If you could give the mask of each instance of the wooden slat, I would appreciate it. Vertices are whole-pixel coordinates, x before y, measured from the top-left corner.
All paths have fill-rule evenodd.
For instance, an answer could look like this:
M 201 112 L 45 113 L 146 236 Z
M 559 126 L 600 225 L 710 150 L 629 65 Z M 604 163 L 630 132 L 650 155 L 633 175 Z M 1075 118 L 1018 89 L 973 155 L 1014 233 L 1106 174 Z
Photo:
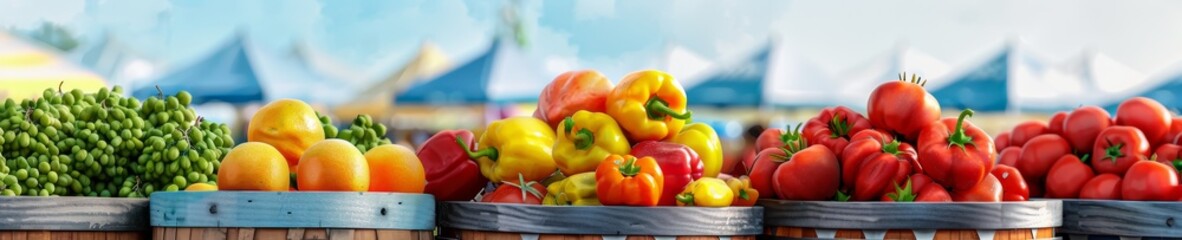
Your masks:
M 208 228 L 192 228 L 191 234 L 190 235 L 190 239 L 197 240 L 204 240 L 205 238 L 205 233 Z
M 354 236 L 354 233 L 353 229 L 329 229 L 328 231 L 330 240 L 353 240 Z
M 761 233 L 764 219 L 763 209 L 759 207 L 699 208 L 665 207 L 625 207 L 611 206 L 607 207 L 547 206 L 508 204 L 497 204 L 470 202 L 444 202 L 439 213 L 441 227 L 483 231 L 570 234 L 627 235 L 659 235 L 663 236 L 694 235 L 732 236 L 737 235 L 757 235 Z
M 302 240 L 304 236 L 304 232 L 305 230 L 301 228 L 292 228 L 287 230 L 287 235 L 286 239 L 289 240 Z
M 239 230 L 237 240 L 255 240 L 254 235 L 255 229 L 253 228 L 239 228 Z
M 177 228 L 176 234 L 174 238 L 172 239 L 179 240 L 190 240 L 191 235 L 192 233 L 192 229 L 190 228 Z
M 1064 224 L 1059 230 L 1064 233 L 1073 234 L 1154 237 L 1173 237 L 1182 236 L 1182 212 L 1182 202 L 1151 202 L 1129 201 L 1093 200 L 1064 200 L 1064 210 L 1063 214 Z
M 357 229 L 359 230 L 355 230 L 353 240 L 376 240 L 376 230 L 370 229 Z
M 396 234 L 397 230 L 376 230 L 377 238 L 379 240 L 392 240 L 397 239 Z M 469 239 L 467 238 L 462 238 L 465 239 Z
M 315 227 L 340 228 L 429 230 L 435 229 L 435 202 L 433 196 L 424 194 L 329 192 L 162 192 L 151 196 L 151 226 L 174 227 L 246 227 L 269 228 L 311 228 Z
M 206 231 L 205 236 L 205 240 L 224 240 L 228 239 L 228 229 L 226 228 L 207 228 Z
M 304 234 L 304 239 L 328 239 L 328 237 L 326 229 L 320 228 L 316 228 L 318 229 L 305 229 Z
M 272 240 L 285 239 L 287 236 L 287 229 L 277 228 L 260 228 L 255 230 L 254 239 L 264 240 L 264 239 L 268 240 Z
M 155 240 L 165 240 L 165 235 L 164 237 L 165 231 L 165 229 L 161 227 L 153 227 L 152 233 L 153 235 L 152 239 Z
M 150 229 L 148 218 L 148 199 L 82 197 L 0 197 L 0 217 L 0 230 L 43 230 L 66 231 L 146 231 Z
M 882 202 L 833 202 L 761 200 L 759 204 L 765 207 L 764 215 L 767 226 L 788 226 L 833 229 L 909 229 L 918 226 L 934 229 L 1005 229 L 1047 227 L 1054 227 L 1062 225 L 1062 204 L 1059 200 L 991 203 L 904 203 Z
M 226 240 L 238 240 L 239 232 L 239 228 L 225 228 L 227 229 L 226 234 Z

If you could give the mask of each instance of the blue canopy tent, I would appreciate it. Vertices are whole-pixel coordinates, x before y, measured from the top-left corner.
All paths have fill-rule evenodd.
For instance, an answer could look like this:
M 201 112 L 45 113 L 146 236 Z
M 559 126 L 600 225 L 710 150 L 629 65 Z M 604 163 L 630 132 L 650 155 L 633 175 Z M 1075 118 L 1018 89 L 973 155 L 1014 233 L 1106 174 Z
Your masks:
M 1171 74 L 1166 76 L 1161 81 L 1157 81 L 1156 86 L 1149 87 L 1144 90 L 1130 96 L 1115 98 L 1108 103 L 1102 104 L 1103 108 L 1109 111 L 1110 113 L 1115 114 L 1118 107 L 1123 101 L 1129 98 L 1138 96 L 1153 99 L 1159 102 L 1171 111 L 1178 112 L 1182 107 L 1182 71 L 1176 71 Z
M 150 86 L 145 86 L 135 90 L 132 96 L 142 99 L 158 95 L 157 86 L 167 95 L 171 95 L 182 90 L 190 92 L 193 97 L 192 104 L 199 104 L 217 101 L 235 104 L 262 101 L 264 97 L 263 89 L 259 82 L 259 77 L 251 63 L 251 60 L 244 42 L 242 38 L 234 38 L 203 59 L 199 60 L 185 68 L 179 69 L 155 80 Z
M 714 73 L 702 79 L 698 83 L 687 88 L 686 93 L 690 105 L 710 105 L 722 107 L 729 106 L 759 106 L 765 103 L 763 96 L 764 84 L 767 74 L 771 44 L 759 50 L 743 61 L 725 66 Z
M 472 104 L 524 102 L 535 101 L 543 88 L 551 79 L 539 71 L 543 68 L 530 59 L 514 45 L 503 43 L 499 40 L 493 40 L 486 51 L 466 63 L 435 77 L 419 81 L 394 97 L 394 101 L 399 104 L 459 105 Z
M 1009 105 L 1009 87 L 1011 56 L 1011 52 L 1008 48 L 988 58 L 981 64 L 967 68 L 962 74 L 954 75 L 948 80 L 946 84 L 931 91 L 932 95 L 937 99 L 943 108 L 972 109 L 976 111 L 1005 111 Z

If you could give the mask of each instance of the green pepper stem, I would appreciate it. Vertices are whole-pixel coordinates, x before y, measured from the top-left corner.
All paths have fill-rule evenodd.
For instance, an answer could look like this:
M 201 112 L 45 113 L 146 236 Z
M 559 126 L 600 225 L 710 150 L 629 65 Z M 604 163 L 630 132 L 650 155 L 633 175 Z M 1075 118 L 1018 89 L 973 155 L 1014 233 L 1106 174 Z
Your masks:
M 690 206 L 694 205 L 694 197 L 692 193 L 686 192 L 688 193 L 682 193 L 675 196 L 676 200 L 688 206 Z
M 659 98 L 654 96 L 648 100 L 648 101 L 645 105 L 647 111 L 650 119 L 659 119 L 663 118 L 667 116 L 677 119 L 686 120 L 691 118 L 692 112 L 688 110 L 684 113 L 678 113 L 673 109 L 669 107 L 667 102 Z
M 959 115 L 954 129 L 948 138 L 949 145 L 950 147 L 954 145 L 959 147 L 963 150 L 967 150 L 965 145 L 974 145 L 972 137 L 967 135 L 964 130 L 963 123 L 966 118 L 972 116 L 974 112 L 970 109 L 965 109 Z
M 499 155 L 497 149 L 493 147 L 491 147 L 474 152 L 470 150 L 470 147 L 464 143 L 462 138 L 459 136 L 456 137 L 456 142 L 465 152 L 471 159 L 478 159 L 482 157 L 487 157 L 494 161 L 498 160 Z
M 626 177 L 631 177 L 639 174 L 641 168 L 636 164 L 637 158 L 633 157 L 628 158 L 620 165 L 619 169 L 622 175 Z
M 750 193 L 749 195 L 746 189 L 740 189 L 738 192 L 738 197 L 743 200 L 750 200 Z
M 577 150 L 586 150 L 591 148 L 594 143 L 595 139 L 594 133 L 589 130 L 584 128 L 579 130 L 574 136 L 573 142 Z

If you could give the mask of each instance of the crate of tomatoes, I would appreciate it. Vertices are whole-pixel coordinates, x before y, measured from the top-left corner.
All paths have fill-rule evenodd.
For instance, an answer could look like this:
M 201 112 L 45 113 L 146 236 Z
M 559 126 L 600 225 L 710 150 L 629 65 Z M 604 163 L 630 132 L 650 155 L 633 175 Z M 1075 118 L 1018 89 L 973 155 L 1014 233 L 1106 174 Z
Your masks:
M 757 140 L 757 157 L 749 166 L 751 186 L 767 198 L 759 202 L 765 209 L 765 234 L 771 237 L 841 239 L 1027 239 L 1054 237 L 1054 228 L 1061 225 L 1061 201 L 1029 201 L 1029 191 L 1023 173 L 1012 167 L 994 164 L 997 155 L 993 138 L 969 121 L 974 111 L 966 109 L 950 117 L 941 118 L 941 110 L 935 98 L 924 89 L 925 80 L 904 74 L 896 81 L 885 82 L 870 92 L 866 116 L 844 106 L 825 108 L 815 117 L 791 130 L 768 129 Z
M 491 122 L 479 136 L 465 130 L 445 131 L 435 135 L 425 142 L 417 154 L 424 164 L 428 181 L 427 191 L 443 201 L 439 211 L 441 237 L 461 239 L 520 239 L 574 237 L 595 239 L 628 236 L 694 237 L 709 239 L 754 239 L 762 230 L 762 208 L 753 206 L 760 193 L 751 187 L 746 177 L 728 177 L 720 173 L 723 161 L 721 143 L 715 131 L 708 125 L 691 122 L 692 112 L 686 109 L 686 95 L 682 87 L 672 76 L 660 71 L 649 70 L 631 73 L 614 86 L 607 78 L 595 71 L 575 71 L 560 75 L 541 92 L 538 108 L 533 117 L 516 117 Z
M 1046 122 L 1034 120 L 1019 124 L 1011 131 L 998 135 L 1001 164 L 1014 166 L 1025 176 L 1034 196 L 1064 200 L 1062 232 L 1071 238 L 1101 237 L 1182 237 L 1182 229 L 1175 225 L 1175 218 L 1182 216 L 1182 190 L 1179 186 L 1177 169 L 1182 166 L 1182 149 L 1179 145 L 1178 136 L 1182 131 L 1182 118 L 1173 117 L 1163 105 L 1149 98 L 1135 97 L 1126 100 L 1117 106 L 1115 116 L 1098 106 L 1083 106 L 1068 112 L 1057 112 Z

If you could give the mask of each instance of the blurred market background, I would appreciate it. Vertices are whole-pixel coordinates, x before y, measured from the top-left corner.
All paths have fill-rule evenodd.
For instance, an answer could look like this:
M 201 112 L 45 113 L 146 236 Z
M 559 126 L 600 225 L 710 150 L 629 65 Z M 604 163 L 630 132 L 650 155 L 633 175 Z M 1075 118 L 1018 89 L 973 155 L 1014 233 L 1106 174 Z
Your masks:
M 1153 97 L 1175 111 L 1182 107 L 1182 19 L 1182 1 L 921 1 L 640 1 L 584 0 L 558 1 L 448 0 L 370 1 L 0 0 L 0 97 L 27 98 L 64 81 L 66 88 L 94 88 L 119 84 L 137 97 L 187 90 L 193 94 L 199 115 L 240 128 L 261 104 L 280 98 L 300 98 L 344 124 L 358 114 L 370 114 L 390 127 L 390 139 L 413 145 L 441 129 L 478 128 L 493 119 L 532 113 L 539 90 L 560 72 L 593 68 L 616 80 L 632 71 L 653 68 L 671 72 L 687 90 L 696 121 L 712 124 L 728 142 L 728 150 L 737 153 L 748 134 L 767 126 L 780 128 L 808 119 L 822 106 L 845 105 L 862 111 L 871 88 L 904 72 L 920 74 L 943 106 L 950 109 L 971 108 L 983 113 L 973 120 L 993 134 L 1028 118 L 1045 118 L 1054 112 L 1090 103 L 1114 109 L 1116 101 L 1135 95 Z

